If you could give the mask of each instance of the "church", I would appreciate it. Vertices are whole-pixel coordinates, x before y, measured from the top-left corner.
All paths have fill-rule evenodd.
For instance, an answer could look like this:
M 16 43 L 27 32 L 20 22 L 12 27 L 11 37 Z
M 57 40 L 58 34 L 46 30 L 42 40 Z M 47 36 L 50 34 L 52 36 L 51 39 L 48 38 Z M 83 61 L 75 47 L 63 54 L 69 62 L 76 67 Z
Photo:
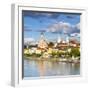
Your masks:
M 44 35 L 43 31 L 40 36 L 40 39 L 38 43 L 38 49 L 45 50 L 48 48 L 48 44 L 44 36 Z

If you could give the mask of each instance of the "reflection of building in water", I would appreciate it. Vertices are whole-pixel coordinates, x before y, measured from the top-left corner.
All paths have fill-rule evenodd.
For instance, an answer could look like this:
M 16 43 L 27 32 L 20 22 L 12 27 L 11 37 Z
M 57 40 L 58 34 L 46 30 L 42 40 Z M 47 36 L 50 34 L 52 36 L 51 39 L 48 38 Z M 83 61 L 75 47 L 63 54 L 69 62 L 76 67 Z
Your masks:
M 43 33 L 41 33 L 40 39 L 38 44 L 38 48 L 43 49 L 47 49 L 48 47 L 48 43 L 46 41 Z
M 45 62 L 41 61 L 38 61 L 38 68 L 40 76 L 44 76 L 45 74 L 45 68 L 46 70 Z

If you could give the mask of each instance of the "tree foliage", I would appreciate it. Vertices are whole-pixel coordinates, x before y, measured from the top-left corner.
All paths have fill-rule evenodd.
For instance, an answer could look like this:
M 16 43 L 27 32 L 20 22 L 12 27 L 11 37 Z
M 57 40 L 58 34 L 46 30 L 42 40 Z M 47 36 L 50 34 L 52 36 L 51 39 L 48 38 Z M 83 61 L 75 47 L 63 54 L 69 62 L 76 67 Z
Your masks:
M 72 48 L 70 54 L 70 56 L 79 57 L 80 56 L 80 52 L 78 48 Z

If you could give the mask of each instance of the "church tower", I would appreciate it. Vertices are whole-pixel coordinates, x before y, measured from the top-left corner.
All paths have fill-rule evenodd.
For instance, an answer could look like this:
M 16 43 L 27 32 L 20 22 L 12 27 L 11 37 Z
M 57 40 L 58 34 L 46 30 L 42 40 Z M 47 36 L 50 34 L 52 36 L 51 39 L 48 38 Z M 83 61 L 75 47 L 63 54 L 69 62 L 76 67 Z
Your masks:
M 59 34 L 58 36 L 57 43 L 60 43 L 61 42 L 61 38 Z
M 49 48 L 48 47 L 48 45 L 45 39 L 44 34 L 42 31 L 40 38 L 38 45 L 38 48 L 43 49 Z

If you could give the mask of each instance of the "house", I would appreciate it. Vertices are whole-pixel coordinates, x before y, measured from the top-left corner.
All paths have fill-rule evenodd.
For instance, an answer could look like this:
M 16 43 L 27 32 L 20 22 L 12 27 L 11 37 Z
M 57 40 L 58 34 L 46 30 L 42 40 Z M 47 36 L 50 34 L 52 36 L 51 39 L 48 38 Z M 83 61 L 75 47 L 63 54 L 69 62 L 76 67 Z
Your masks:
M 75 39 L 71 39 L 69 42 L 69 46 L 72 47 L 80 47 L 80 43 Z
M 61 40 L 58 44 L 57 42 L 56 48 L 60 49 L 63 50 L 61 49 L 66 49 L 68 47 L 68 43 L 65 42 L 67 41 Z

